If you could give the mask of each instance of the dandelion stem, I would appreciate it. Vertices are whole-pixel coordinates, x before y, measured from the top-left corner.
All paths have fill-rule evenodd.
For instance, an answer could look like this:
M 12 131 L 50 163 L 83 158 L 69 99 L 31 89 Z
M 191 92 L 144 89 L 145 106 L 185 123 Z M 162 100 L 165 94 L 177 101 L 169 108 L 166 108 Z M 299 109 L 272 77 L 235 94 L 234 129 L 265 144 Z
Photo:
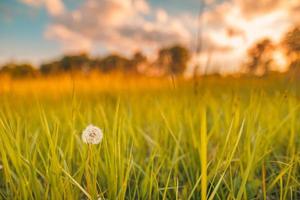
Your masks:
M 87 188 L 88 193 L 91 194 L 91 177 L 90 173 L 91 169 L 90 165 L 91 159 L 92 148 L 91 144 L 88 144 L 88 147 L 87 158 L 85 172 Z

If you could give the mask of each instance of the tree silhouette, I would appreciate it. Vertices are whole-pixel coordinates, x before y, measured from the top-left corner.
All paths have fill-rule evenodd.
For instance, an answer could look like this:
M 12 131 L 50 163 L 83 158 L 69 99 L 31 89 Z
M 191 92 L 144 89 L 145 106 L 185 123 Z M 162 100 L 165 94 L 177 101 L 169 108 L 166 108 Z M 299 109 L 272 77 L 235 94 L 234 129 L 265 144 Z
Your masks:
M 290 60 L 290 69 L 296 69 L 300 68 L 300 27 L 296 27 L 287 33 L 283 39 L 282 43 L 286 50 L 287 50 L 287 54 Z
M 37 76 L 38 72 L 38 70 L 36 69 L 31 65 L 27 63 L 18 64 L 10 63 L 3 66 L 2 65 L 1 72 L 3 74 L 8 74 L 15 78 L 28 77 L 33 77 Z
M 65 56 L 60 60 L 60 68 L 64 71 L 71 71 L 69 70 L 75 71 L 82 70 L 85 66 L 89 65 L 90 60 L 89 59 L 88 55 L 84 53 L 84 54 L 75 55 L 71 55 Z
M 45 63 L 41 64 L 40 69 L 41 74 L 46 75 L 52 75 L 57 74 L 61 72 L 60 65 L 61 64 L 57 61 L 53 61 L 55 62 Z
M 114 55 L 109 55 L 101 59 L 99 65 L 100 63 L 100 70 L 103 72 L 110 72 L 116 70 L 124 70 L 122 71 L 130 70 L 131 66 L 130 65 L 130 61 L 126 58 L 123 57 L 119 55 L 113 54 Z
M 174 45 L 174 46 L 166 48 L 161 49 L 159 52 L 158 62 L 161 66 L 165 67 L 168 72 L 174 74 L 179 74 L 183 72 L 186 68 L 187 67 L 187 63 L 190 57 L 190 53 L 189 50 L 182 46 L 178 45 Z
M 135 53 L 134 54 L 131 59 L 130 62 L 130 70 L 131 68 L 130 72 L 137 73 L 139 72 L 139 67 L 142 65 L 147 64 L 147 60 L 146 56 L 141 52 L 139 51 Z
M 296 27 L 294 28 L 286 34 L 283 40 L 283 42 L 287 48 L 290 54 L 291 53 L 300 53 L 300 27 Z
M 246 65 L 247 71 L 252 74 L 265 74 L 269 72 L 271 63 L 272 63 L 272 52 L 274 48 L 274 46 L 272 42 L 268 39 L 264 39 L 260 41 L 259 41 L 251 47 L 248 51 L 249 62 Z

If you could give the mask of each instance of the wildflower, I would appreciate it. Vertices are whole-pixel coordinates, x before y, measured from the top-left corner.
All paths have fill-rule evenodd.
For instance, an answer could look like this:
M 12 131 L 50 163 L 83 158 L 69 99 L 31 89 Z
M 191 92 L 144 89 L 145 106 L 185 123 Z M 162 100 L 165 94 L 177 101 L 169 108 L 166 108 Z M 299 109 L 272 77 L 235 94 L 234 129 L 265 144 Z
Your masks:
M 98 144 L 102 141 L 103 135 L 103 133 L 101 129 L 95 126 L 91 125 L 89 125 L 89 127 L 88 125 L 84 131 L 83 131 L 82 135 L 82 139 L 84 143 L 91 144 Z

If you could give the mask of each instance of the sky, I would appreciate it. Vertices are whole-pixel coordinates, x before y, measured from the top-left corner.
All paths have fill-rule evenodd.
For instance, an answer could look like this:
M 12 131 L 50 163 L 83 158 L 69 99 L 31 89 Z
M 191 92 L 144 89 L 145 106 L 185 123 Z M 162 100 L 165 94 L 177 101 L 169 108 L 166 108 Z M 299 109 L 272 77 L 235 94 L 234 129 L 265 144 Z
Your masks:
M 72 54 L 86 51 L 92 55 L 104 55 L 110 53 L 119 53 L 129 56 L 138 51 L 143 51 L 149 58 L 154 58 L 158 49 L 162 47 L 177 43 L 187 46 L 193 52 L 197 50 L 197 45 L 201 44 L 201 53 L 194 55 L 191 62 L 203 65 L 209 62 L 212 70 L 227 72 L 238 71 L 240 66 L 245 60 L 247 49 L 260 39 L 269 38 L 276 43 L 280 41 L 283 35 L 292 27 L 300 22 L 300 0 L 294 0 L 201 0 L 175 0 L 34 0 L 0 0 L 0 64 L 11 61 L 30 62 L 37 64 L 56 58 L 64 54 Z

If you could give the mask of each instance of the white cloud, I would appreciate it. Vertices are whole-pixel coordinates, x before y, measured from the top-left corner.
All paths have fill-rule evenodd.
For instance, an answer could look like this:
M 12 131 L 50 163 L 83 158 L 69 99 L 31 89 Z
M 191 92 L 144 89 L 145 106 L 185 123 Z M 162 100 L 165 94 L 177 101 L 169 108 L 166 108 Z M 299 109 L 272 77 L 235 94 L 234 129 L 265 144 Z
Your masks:
M 61 0 L 45 0 L 45 5 L 47 9 L 48 12 L 53 16 L 57 16 L 63 13 L 64 11 L 64 5 Z
M 48 30 L 45 35 L 47 39 L 53 39 L 53 38 L 57 39 L 61 41 L 63 46 L 63 50 L 67 52 L 71 52 L 75 53 L 83 51 L 87 52 L 91 50 L 92 43 L 91 40 L 77 33 L 70 30 L 63 26 L 59 25 L 53 25 L 49 27 L 48 26 Z
M 168 15 L 165 10 L 161 9 L 158 9 L 156 12 L 156 18 L 158 22 L 165 23 L 168 19 Z
M 247 58 L 247 49 L 253 45 L 258 40 L 265 38 L 269 38 L 275 43 L 280 41 L 285 33 L 293 26 L 294 26 L 296 21 L 300 21 L 295 11 L 296 10 L 300 11 L 300 2 L 280 0 L 263 0 L 254 2 L 251 0 L 233 0 L 224 2 L 207 11 L 201 16 L 203 21 L 202 34 L 204 46 L 202 53 L 195 58 L 194 57 L 195 63 L 199 63 L 203 66 L 207 65 L 207 58 L 209 58 L 211 71 L 215 70 L 215 66 L 219 66 L 219 71 L 233 72 L 239 70 L 242 63 L 244 63 Z M 282 65 L 281 67 L 277 69 L 282 70 Z
M 154 9 L 144 0 L 137 0 L 133 1 L 129 0 L 125 0 L 121 1 L 117 0 L 102 0 L 98 1 L 94 0 L 87 0 L 77 9 L 71 12 L 66 12 L 63 14 L 54 18 L 54 22 L 55 26 L 49 26 L 46 32 L 47 36 L 51 32 L 52 37 L 47 37 L 59 41 L 65 46 L 66 43 L 74 41 L 66 36 L 67 35 L 71 37 L 75 34 L 91 41 L 92 49 L 98 48 L 100 47 L 112 51 L 116 51 L 127 54 L 127 55 L 138 49 L 151 53 L 155 52 L 160 46 L 178 42 L 186 44 L 190 41 L 190 33 L 179 16 L 169 16 L 165 10 L 161 9 Z M 61 34 L 52 34 L 57 32 L 56 28 L 58 27 L 65 29 L 74 34 L 64 34 L 65 36 L 61 37 Z

